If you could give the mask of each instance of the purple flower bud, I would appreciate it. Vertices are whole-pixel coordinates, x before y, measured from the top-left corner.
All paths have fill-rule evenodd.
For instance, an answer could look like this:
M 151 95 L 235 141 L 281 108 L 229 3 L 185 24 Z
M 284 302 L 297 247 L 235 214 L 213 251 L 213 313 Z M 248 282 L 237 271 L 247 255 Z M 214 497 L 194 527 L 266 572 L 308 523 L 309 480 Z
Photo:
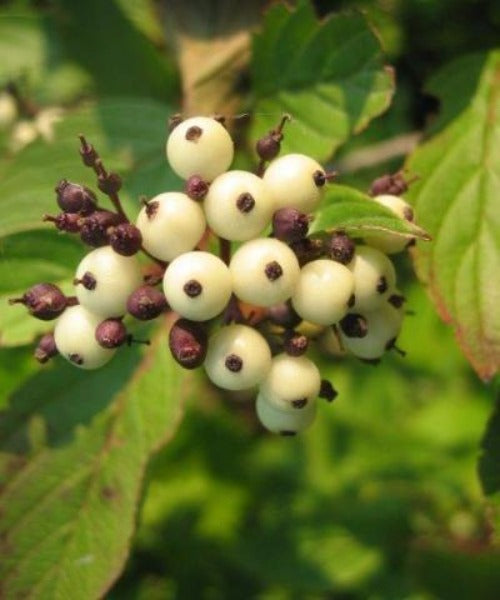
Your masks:
M 140 250 L 142 242 L 142 235 L 139 229 L 134 225 L 130 223 L 120 223 L 115 227 L 111 227 L 109 235 L 109 243 L 115 252 L 124 256 L 131 256 L 135 254 Z
M 173 357 L 182 367 L 189 369 L 193 369 L 203 364 L 207 351 L 207 335 L 201 323 L 193 322 L 181 317 L 172 327 L 169 334 L 169 347 Z
M 89 189 L 81 185 L 72 183 L 64 179 L 58 183 L 55 189 L 57 196 L 57 202 L 63 212 L 74 213 L 79 213 L 82 215 L 87 215 L 91 213 L 96 209 L 97 201 L 95 194 Z
M 122 321 L 119 319 L 108 319 L 101 322 L 97 327 L 95 333 L 96 340 L 102 347 L 110 349 L 116 348 L 124 344 L 129 338 L 126 328 Z
M 53 333 L 47 333 L 40 339 L 36 349 L 35 348 L 34 357 L 42 364 L 48 362 L 51 358 L 55 356 L 59 353 L 56 346 L 54 337 Z
M 98 247 L 106 245 L 109 243 L 109 236 L 108 229 L 114 227 L 123 222 L 123 218 L 119 214 L 105 210 L 100 210 L 93 213 L 84 219 L 80 229 L 80 236 L 82 241 L 86 244 L 92 247 Z
M 30 288 L 22 297 L 10 299 L 8 303 L 13 304 L 20 303 L 25 305 L 28 309 L 31 315 L 41 320 L 47 321 L 55 319 L 63 312 L 67 305 L 67 298 L 58 287 L 50 283 L 39 283 Z
M 352 239 L 344 233 L 334 233 L 326 245 L 326 253 L 331 259 L 345 265 L 352 261 L 355 251 L 355 245 Z
M 149 285 L 144 285 L 135 290 L 129 297 L 127 301 L 127 310 L 131 315 L 140 320 L 150 320 L 157 317 L 168 309 L 168 307 L 165 295 L 154 287 Z
M 287 243 L 296 242 L 306 237 L 308 231 L 310 219 L 307 215 L 293 208 L 288 207 L 279 209 L 274 213 L 272 223 L 274 237 Z

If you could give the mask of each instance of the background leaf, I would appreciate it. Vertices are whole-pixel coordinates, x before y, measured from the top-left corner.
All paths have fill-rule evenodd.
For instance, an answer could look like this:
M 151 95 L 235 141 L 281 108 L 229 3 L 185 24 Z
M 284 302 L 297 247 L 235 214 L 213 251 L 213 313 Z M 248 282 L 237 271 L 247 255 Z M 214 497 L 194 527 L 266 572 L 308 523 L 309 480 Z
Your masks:
M 389 231 L 409 238 L 415 236 L 425 239 L 429 239 L 427 233 L 414 224 L 399 218 L 388 209 L 375 202 L 368 196 L 351 187 L 338 185 L 329 185 L 319 208 L 310 229 L 311 233 L 336 229 L 341 229 L 355 236 L 361 236 L 366 231 Z
M 84 599 L 101 597 L 123 567 L 134 526 L 144 469 L 150 454 L 171 436 L 179 421 L 181 400 L 186 394 L 186 378 L 168 354 L 164 330 L 144 355 L 136 348 L 126 349 L 104 369 L 84 373 L 62 362 L 35 375 L 11 396 L 0 420 L 0 542 L 3 559 L 0 568 L 1 596 L 14 598 L 30 594 L 42 598 L 65 598 Z
M 468 76 L 468 89 L 474 91 L 468 103 L 458 115 L 455 101 L 451 107 L 455 118 L 449 123 L 447 119 L 448 102 L 443 102 L 441 122 L 445 126 L 430 140 L 415 151 L 407 162 L 408 169 L 421 177 L 407 195 L 415 204 L 417 220 L 434 238 L 433 244 L 418 247 L 415 256 L 415 263 L 419 277 L 428 285 L 437 308 L 442 318 L 453 326 L 462 349 L 480 376 L 485 379 L 491 378 L 500 368 L 500 297 L 497 283 L 500 270 L 500 222 L 497 199 L 500 195 L 500 51 L 490 53 L 481 70 L 477 70 L 478 61 L 471 63 L 470 59 L 459 60 L 446 69 L 446 77 L 439 75 L 429 89 L 437 95 L 442 91 L 445 100 L 461 94 L 463 89 L 462 81 Z
M 392 71 L 383 65 L 379 42 L 361 15 L 331 15 L 321 22 L 317 22 L 312 5 L 307 1 L 301 1 L 295 10 L 290 11 L 282 4 L 274 5 L 266 14 L 262 33 L 255 35 L 253 48 L 252 75 L 256 100 L 251 139 L 256 140 L 269 130 L 275 127 L 283 113 L 290 113 L 294 119 L 286 126 L 286 134 L 282 145 L 284 153 L 298 151 L 325 161 L 353 133 L 359 132 L 375 117 L 384 111 L 390 104 L 394 85 Z

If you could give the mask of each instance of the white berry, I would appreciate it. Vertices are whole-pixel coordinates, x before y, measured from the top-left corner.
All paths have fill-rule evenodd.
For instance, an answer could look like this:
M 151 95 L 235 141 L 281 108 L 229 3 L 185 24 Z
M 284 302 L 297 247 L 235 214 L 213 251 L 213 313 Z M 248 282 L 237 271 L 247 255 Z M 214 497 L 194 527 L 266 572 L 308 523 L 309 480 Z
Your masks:
M 300 271 L 298 260 L 292 250 L 285 244 L 278 240 L 270 238 L 263 238 L 250 241 L 242 244 L 232 257 L 230 264 L 234 292 L 242 300 L 254 305 L 266 307 L 281 303 L 291 297 L 298 279 Z
M 326 179 L 324 171 L 320 164 L 308 156 L 300 154 L 288 154 L 274 160 L 265 171 L 264 180 L 274 202 L 275 210 L 287 207 L 292 207 L 304 213 L 314 212 L 320 201 L 325 187 Z
M 228 240 L 243 241 L 249 240 L 259 235 L 269 225 L 273 211 L 273 204 L 265 184 L 261 178 L 249 172 L 236 170 L 221 174 L 211 184 L 207 195 L 204 201 L 204 208 L 207 221 L 210 227 L 217 235 Z
M 134 256 L 128 257 L 117 254 L 109 245 L 95 249 L 85 256 L 78 266 L 75 276 L 76 281 L 81 282 L 76 285 L 76 295 L 81 305 L 90 311 L 104 318 L 117 317 L 126 313 L 126 305 L 128 297 L 133 291 L 143 283 L 139 261 Z
M 144 248 L 156 258 L 169 262 L 182 253 L 190 251 L 196 246 L 204 234 L 206 226 L 204 214 L 200 205 L 183 193 L 177 192 L 166 192 L 153 197 L 139 213 L 136 224 L 142 235 Z
M 357 246 L 353 260 L 349 263 L 348 267 L 354 275 L 354 282 L 355 308 L 360 311 L 373 310 L 384 303 L 394 288 L 396 283 L 396 274 L 394 266 L 390 259 L 380 251 L 374 248 L 367 246 Z
M 403 310 L 393 307 L 390 303 L 386 302 L 375 310 L 363 312 L 360 316 L 365 321 L 366 327 L 366 334 L 362 337 L 351 337 L 345 334 L 340 325 L 339 329 L 342 341 L 346 350 L 358 357 L 367 360 L 372 360 L 379 359 L 387 350 L 391 348 L 400 331 L 403 318 Z
M 233 141 L 224 126 L 214 119 L 200 116 L 187 119 L 176 126 L 169 136 L 166 147 L 167 158 L 172 168 L 180 177 L 187 179 L 194 175 L 198 175 L 204 180 L 210 182 L 228 169 L 233 159 L 234 151 Z
M 341 319 L 348 312 L 348 305 L 354 290 L 354 278 L 351 271 L 341 263 L 325 259 L 308 262 L 301 270 L 297 285 L 292 298 L 292 305 L 296 312 L 305 320 L 322 325 L 330 325 Z
M 273 358 L 267 377 L 261 383 L 260 390 L 270 404 L 281 410 L 293 409 L 299 411 L 309 404 L 314 402 L 320 391 L 321 379 L 320 373 L 314 362 L 304 356 L 293 357 L 283 353 Z
M 267 399 L 263 393 L 259 393 L 256 402 L 256 412 L 260 422 L 265 428 L 274 433 L 279 433 L 283 435 L 292 435 L 305 430 L 312 424 L 316 416 L 317 406 L 315 402 L 307 405 L 301 410 L 290 409 L 283 410 L 278 408 Z
M 96 328 L 103 319 L 98 315 L 92 313 L 82 306 L 78 305 L 66 309 L 56 322 L 54 333 L 55 344 L 61 355 L 73 364 L 83 369 L 96 369 L 107 363 L 113 356 L 116 350 L 104 348 L 97 342 L 95 335 Z
M 163 281 L 164 293 L 171 308 L 185 318 L 197 321 L 202 321 L 210 319 L 218 315 L 226 306 L 230 298 L 232 290 L 230 273 L 228 268 L 220 258 L 207 252 L 193 251 L 181 255 L 174 259 L 166 270 Z
M 364 235 L 364 242 L 374 247 L 387 254 L 393 254 L 401 252 L 408 246 L 409 238 L 390 232 L 374 231 Z M 402 219 L 407 221 L 412 222 L 414 218 L 412 207 L 404 200 L 398 196 L 390 195 L 380 195 L 373 198 L 373 201 L 387 208 L 397 216 Z
M 210 338 L 204 366 L 208 376 L 214 384 L 224 389 L 233 390 L 242 390 L 255 386 L 265 377 L 271 366 L 271 351 L 264 337 L 254 329 L 245 325 L 229 325 L 219 330 Z

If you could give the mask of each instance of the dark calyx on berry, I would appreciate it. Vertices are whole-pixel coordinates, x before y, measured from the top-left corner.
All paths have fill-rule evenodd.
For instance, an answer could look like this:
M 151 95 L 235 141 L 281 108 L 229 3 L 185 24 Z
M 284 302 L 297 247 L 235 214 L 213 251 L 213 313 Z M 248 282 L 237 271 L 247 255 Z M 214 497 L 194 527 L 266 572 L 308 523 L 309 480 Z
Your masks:
M 356 313 L 349 313 L 342 319 L 341 319 L 339 323 L 343 333 L 348 337 L 358 338 L 362 338 L 366 336 L 368 332 L 367 322 L 365 318 L 361 315 Z
M 255 205 L 255 201 L 253 197 L 250 193 L 243 193 L 238 196 L 236 202 L 236 206 L 240 212 L 246 214 L 252 211 Z
M 298 409 L 304 408 L 307 404 L 308 402 L 307 398 L 303 397 L 305 398 L 296 399 L 291 401 L 291 404 L 293 408 Z
M 83 277 L 79 279 L 77 278 L 74 279 L 73 282 L 74 285 L 82 285 L 86 289 L 90 291 L 94 290 L 97 286 L 97 282 L 93 274 L 88 271 L 84 273 Z
M 77 365 L 81 365 L 85 363 L 84 362 L 83 358 L 80 354 L 76 353 L 73 353 L 68 356 L 69 361 Z
M 148 201 L 146 197 L 142 197 L 141 200 L 145 207 L 146 214 L 149 219 L 153 219 L 157 213 L 159 206 L 159 202 L 157 201 Z
M 112 227 L 114 227 L 123 222 L 123 217 L 116 213 L 105 210 L 100 210 L 94 212 L 83 220 L 80 230 L 80 237 L 83 242 L 92 247 L 100 247 L 109 244 L 109 234 L 108 230 Z
M 34 355 L 37 361 L 43 364 L 58 354 L 53 333 L 46 333 L 40 340 L 35 350 Z
M 321 257 L 324 253 L 323 243 L 321 239 L 317 238 L 304 238 L 289 244 L 290 247 L 296 256 L 301 267 L 308 263 Z
M 307 336 L 301 334 L 295 333 L 289 335 L 285 335 L 284 344 L 284 350 L 288 355 L 297 357 L 303 355 L 307 351 L 309 343 Z
M 57 196 L 57 202 L 63 212 L 74 213 L 79 213 L 83 215 L 87 215 L 93 212 L 96 208 L 97 202 L 95 194 L 89 189 L 81 185 L 72 183 L 64 179 L 58 183 L 55 189 Z
M 237 354 L 231 354 L 226 357 L 225 362 L 225 367 L 230 371 L 234 373 L 240 372 L 243 367 L 243 360 Z
M 10 299 L 8 303 L 13 304 L 19 303 L 23 304 L 27 307 L 31 315 L 41 320 L 51 320 L 57 318 L 63 312 L 67 305 L 67 298 L 58 287 L 50 283 L 39 283 L 30 288 L 22 297 Z
M 209 184 L 205 181 L 198 175 L 193 175 L 186 181 L 185 190 L 187 195 L 192 199 L 198 201 L 204 199 L 207 193 L 209 188 Z
M 279 432 L 280 435 L 284 437 L 292 437 L 297 435 L 297 432 L 289 430 L 283 430 Z
M 280 264 L 276 261 L 270 261 L 265 267 L 264 272 L 266 276 L 269 281 L 275 281 L 280 278 L 283 274 L 283 270 Z
M 134 225 L 130 223 L 120 223 L 120 224 L 110 229 L 109 238 L 109 242 L 114 251 L 123 256 L 131 256 L 135 254 L 140 250 L 142 242 L 142 235 L 139 229 Z
M 173 357 L 182 367 L 189 369 L 193 369 L 203 364 L 207 351 L 207 335 L 201 323 L 193 322 L 181 317 L 172 327 L 169 334 L 169 347 Z
M 201 128 L 198 126 L 192 126 L 187 129 L 187 130 L 185 134 L 185 139 L 188 141 L 197 142 L 198 140 L 201 136 L 203 132 Z
M 281 208 L 274 213 L 272 223 L 274 237 L 282 241 L 289 243 L 295 242 L 303 239 L 307 235 L 310 221 L 309 217 L 305 214 L 293 208 Z
M 388 301 L 393 307 L 397 309 L 401 308 L 404 303 L 406 300 L 404 296 L 397 294 L 392 294 L 388 299 Z
M 95 336 L 97 341 L 102 347 L 110 349 L 116 348 L 122 345 L 127 341 L 129 337 L 125 326 L 120 319 L 108 319 L 101 322 L 96 329 Z
M 376 287 L 376 291 L 381 294 L 385 293 L 388 289 L 388 285 L 387 280 L 385 276 L 381 276 L 378 282 Z
M 322 378 L 320 386 L 320 391 L 318 395 L 320 398 L 324 399 L 329 402 L 331 402 L 337 397 L 338 393 L 333 386 L 330 381 Z
M 175 114 L 170 116 L 168 120 L 168 124 L 167 124 L 169 132 L 172 132 L 183 120 L 182 116 L 179 112 Z
M 274 324 L 285 328 L 286 329 L 292 329 L 298 325 L 303 319 L 298 315 L 289 302 L 285 302 L 271 307 L 268 310 L 267 315 L 270 321 Z
M 194 298 L 198 296 L 202 293 L 203 289 L 201 283 L 194 279 L 192 279 L 187 282 L 183 285 L 183 290 L 189 298 Z
M 164 294 L 152 286 L 144 285 L 135 290 L 129 297 L 127 301 L 127 310 L 131 315 L 140 320 L 150 320 L 157 317 L 168 308 L 167 302 Z
M 326 244 L 325 250 L 329 258 L 345 265 L 352 261 L 355 251 L 355 245 L 352 239 L 344 233 L 340 232 L 338 233 L 334 233 Z
M 73 213 L 63 212 L 56 216 L 47 215 L 47 214 L 43 216 L 43 221 L 48 222 L 53 222 L 58 230 L 70 233 L 78 233 L 82 224 L 83 220 L 82 216 L 78 213 Z

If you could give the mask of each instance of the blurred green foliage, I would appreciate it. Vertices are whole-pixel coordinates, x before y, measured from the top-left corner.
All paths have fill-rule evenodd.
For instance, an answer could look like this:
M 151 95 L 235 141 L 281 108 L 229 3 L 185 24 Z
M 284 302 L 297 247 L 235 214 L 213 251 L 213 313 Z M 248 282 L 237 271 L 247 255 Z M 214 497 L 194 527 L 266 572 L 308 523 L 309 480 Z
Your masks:
M 408 352 L 406 359 L 392 354 L 375 368 L 348 360 L 319 358 L 326 376 L 330 376 L 340 393 L 333 405 L 321 405 L 317 424 L 301 438 L 283 439 L 264 434 L 256 424 L 250 399 L 222 397 L 207 385 L 191 398 L 177 437 L 154 457 L 149 467 L 132 551 L 126 570 L 107 596 L 111 599 L 225 598 L 274 600 L 289 599 L 497 599 L 500 592 L 500 554 L 492 544 L 490 513 L 486 511 L 476 470 L 480 444 L 497 395 L 497 384 L 480 384 L 457 347 L 451 331 L 440 322 L 422 287 L 413 282 L 409 260 L 402 258 L 399 265 L 410 312 L 399 345 Z M 0 131 L 0 185 L 34 181 L 26 206 L 32 221 L 48 200 L 54 174 L 84 179 L 70 138 L 83 126 L 91 132 L 111 165 L 126 175 L 126 200 L 131 208 L 139 193 L 153 194 L 163 186 L 178 185 L 165 166 L 162 171 L 160 140 L 166 135 L 161 111 L 181 105 L 180 81 L 173 53 L 157 11 L 168 4 L 159 0 L 118 0 L 77 2 L 69 0 L 0 1 L 0 87 L 13 83 L 24 101 L 21 118 L 33 121 L 33 105 L 37 112 L 55 104 L 67 111 L 57 132 L 67 141 L 56 147 L 39 140 L 17 155 L 10 149 L 10 131 Z M 494 0 L 349 0 L 314 2 L 320 14 L 360 8 L 377 30 L 398 78 L 393 108 L 344 146 L 334 161 L 341 161 L 360 148 L 421 128 L 435 113 L 439 104 L 423 92 L 424 81 L 451 58 L 497 45 L 500 35 L 500 4 Z M 31 349 L 25 346 L 13 349 L 0 348 L 0 409 L 8 408 L 16 388 L 36 390 L 30 378 L 40 369 L 30 361 Z M 12 274 L 29 254 L 51 247 L 41 232 L 27 234 L 12 228 L 0 247 L 2 262 L 0 293 L 12 291 Z M 402 156 L 396 154 L 387 161 L 349 172 L 343 181 L 364 189 L 374 176 L 402 165 Z M 36 260 L 31 276 L 55 272 L 66 278 L 75 255 L 72 243 L 64 240 L 65 254 L 61 261 Z M 0 199 L 0 227 L 12 226 L 12 214 L 4 213 L 14 195 Z M 490 473 L 499 466 L 493 457 L 483 461 Z M 498 451 L 494 435 L 489 435 L 484 447 Z M 490 492 L 498 492 L 498 479 L 492 478 Z M 242 152 L 237 161 L 246 165 L 249 156 Z M 248 85 L 248 73 L 239 83 L 243 91 Z M 47 398 L 36 397 L 42 407 Z

